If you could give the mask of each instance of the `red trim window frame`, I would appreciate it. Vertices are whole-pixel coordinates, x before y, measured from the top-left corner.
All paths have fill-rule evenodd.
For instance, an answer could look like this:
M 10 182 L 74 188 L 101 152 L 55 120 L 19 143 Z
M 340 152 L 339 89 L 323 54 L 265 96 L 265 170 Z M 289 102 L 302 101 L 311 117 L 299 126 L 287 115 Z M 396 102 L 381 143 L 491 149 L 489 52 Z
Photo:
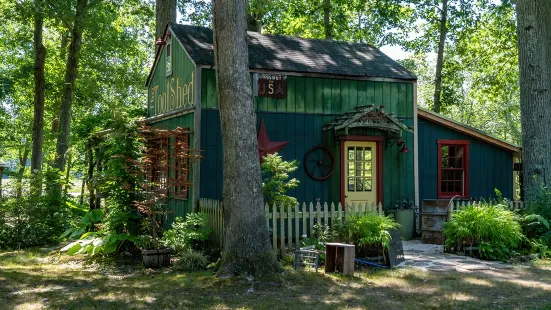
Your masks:
M 174 163 L 175 170 L 174 173 L 174 197 L 177 199 L 188 200 L 189 196 L 189 191 L 190 163 L 189 158 L 179 158 L 178 156 L 174 156 L 175 165 Z M 189 133 L 180 136 L 176 136 L 174 140 L 174 149 L 175 153 L 185 152 L 189 152 L 189 141 L 190 137 Z M 184 130 L 189 131 L 186 127 Z
M 451 198 L 457 195 L 464 197 L 469 197 L 469 191 L 470 187 L 469 178 L 469 172 L 470 166 L 469 155 L 470 141 L 466 140 L 437 140 L 437 144 L 438 158 L 437 162 L 438 180 L 437 184 L 438 198 Z

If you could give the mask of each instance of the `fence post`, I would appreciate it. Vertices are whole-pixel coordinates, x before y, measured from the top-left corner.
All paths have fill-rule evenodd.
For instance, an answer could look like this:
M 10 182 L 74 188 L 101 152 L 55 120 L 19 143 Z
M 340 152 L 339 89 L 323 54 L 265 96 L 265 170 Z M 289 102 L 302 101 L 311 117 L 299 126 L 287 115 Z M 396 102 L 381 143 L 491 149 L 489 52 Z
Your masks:
M 280 215 L 279 213 L 280 219 L 280 226 L 281 224 L 280 231 L 280 247 L 281 253 L 283 253 L 285 248 L 285 233 L 284 208 L 283 204 L 280 204 Z
M 277 210 L 276 205 L 274 202 L 272 209 L 272 240 L 274 252 L 277 252 L 277 221 L 276 216 Z
M 324 202 L 323 208 L 324 216 L 324 225 L 329 226 L 328 219 L 328 206 L 327 202 Z
M 314 209 L 312 201 L 309 205 L 309 223 L 310 221 L 309 231 L 310 232 L 313 226 L 314 218 L 314 213 L 313 209 Z M 309 232 L 308 237 L 311 237 Z
M 300 247 L 299 242 L 300 244 L 300 240 L 299 221 L 299 210 L 300 204 L 298 203 L 296 203 L 294 212 L 295 220 L 295 249 L 299 249 Z
M 291 250 L 292 248 L 292 240 L 293 242 L 292 233 L 292 224 L 291 211 L 292 205 L 288 205 L 287 208 L 287 235 L 288 249 Z
M 302 215 L 302 219 L 303 227 L 302 225 L 303 232 L 301 236 L 302 238 L 302 235 L 308 235 L 307 226 L 307 219 L 306 221 L 307 214 L 306 209 L 306 205 L 303 201 L 301 213 Z

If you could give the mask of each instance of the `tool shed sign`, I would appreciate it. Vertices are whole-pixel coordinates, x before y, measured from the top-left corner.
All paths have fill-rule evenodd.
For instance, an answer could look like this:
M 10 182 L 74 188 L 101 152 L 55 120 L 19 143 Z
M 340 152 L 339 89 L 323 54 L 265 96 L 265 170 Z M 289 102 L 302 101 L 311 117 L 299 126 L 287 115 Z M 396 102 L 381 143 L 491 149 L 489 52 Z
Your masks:
M 287 95 L 287 75 L 268 74 L 264 74 L 254 73 L 254 92 L 256 96 L 260 97 L 264 97 L 281 99 L 285 99 Z

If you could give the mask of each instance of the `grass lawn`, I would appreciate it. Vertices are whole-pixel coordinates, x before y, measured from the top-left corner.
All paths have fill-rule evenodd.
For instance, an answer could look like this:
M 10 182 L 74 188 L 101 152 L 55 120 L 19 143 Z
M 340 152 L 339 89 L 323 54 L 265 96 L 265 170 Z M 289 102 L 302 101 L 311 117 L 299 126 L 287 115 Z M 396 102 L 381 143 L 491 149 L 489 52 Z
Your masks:
M 227 309 L 231 308 L 262 309 L 330 309 L 341 308 L 364 309 L 429 309 L 438 308 L 487 309 L 506 308 L 551 309 L 551 261 L 539 261 L 526 268 L 502 271 L 482 271 L 469 273 L 449 272 L 423 272 L 415 269 L 383 270 L 371 269 L 356 273 L 356 277 L 347 278 L 306 271 L 295 272 L 289 268 L 282 274 L 269 279 L 218 279 L 209 272 L 195 273 L 180 273 L 167 269 L 159 271 L 145 270 L 137 266 L 103 267 L 39 249 L 0 253 L 0 308 L 5 309 L 120 309 L 131 308 L 136 309 L 206 308 Z

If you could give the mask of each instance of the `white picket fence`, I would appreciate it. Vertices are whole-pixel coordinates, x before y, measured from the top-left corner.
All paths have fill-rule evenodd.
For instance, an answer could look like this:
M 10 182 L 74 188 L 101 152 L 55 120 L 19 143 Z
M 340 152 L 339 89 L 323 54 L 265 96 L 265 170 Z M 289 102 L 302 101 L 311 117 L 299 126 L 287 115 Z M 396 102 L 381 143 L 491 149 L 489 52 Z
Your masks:
M 451 209 L 449 213 L 448 211 L 448 220 L 451 220 L 453 213 L 457 212 L 463 208 L 474 205 L 478 205 L 482 203 L 484 203 L 480 201 L 454 201 Z M 506 202 L 502 202 L 498 203 L 501 204 L 506 205 L 508 209 L 512 211 L 517 211 L 522 210 L 526 207 L 525 206 L 523 201 L 504 201 Z M 495 202 L 490 201 L 487 203 L 491 203 L 493 204 Z
M 359 203 L 345 204 L 344 209 L 341 203 L 321 204 L 320 202 L 307 204 L 305 203 L 294 206 L 286 207 L 284 205 L 276 206 L 265 205 L 266 225 L 271 231 L 272 245 L 275 252 L 279 249 L 283 251 L 301 247 L 301 238 L 306 237 L 310 237 L 310 229 L 317 223 L 328 225 L 332 232 L 333 226 L 338 220 L 341 220 L 352 214 L 364 214 L 367 212 L 374 212 L 380 215 L 384 215 L 383 211 L 382 204 L 368 203 Z M 199 204 L 199 211 L 208 214 L 209 224 L 213 231 L 212 240 L 217 247 L 222 248 L 223 242 L 223 224 L 222 201 L 207 199 L 200 199 Z

